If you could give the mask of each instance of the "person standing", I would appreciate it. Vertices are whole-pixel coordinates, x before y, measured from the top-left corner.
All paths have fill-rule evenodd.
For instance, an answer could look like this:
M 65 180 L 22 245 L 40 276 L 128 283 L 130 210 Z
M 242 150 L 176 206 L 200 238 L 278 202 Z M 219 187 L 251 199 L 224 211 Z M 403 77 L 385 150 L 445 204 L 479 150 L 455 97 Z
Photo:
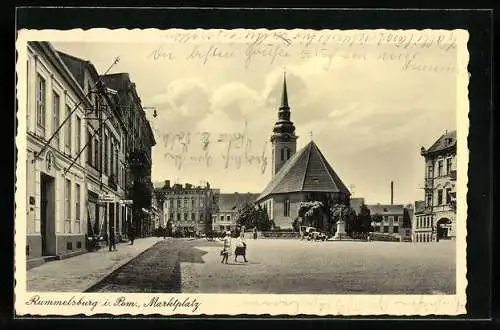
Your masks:
M 116 244 L 116 238 L 115 231 L 114 227 L 110 227 L 109 234 L 109 251 L 117 251 Z
M 222 258 L 221 263 L 223 263 L 227 264 L 229 255 L 231 252 L 231 242 L 230 231 L 227 231 L 223 240 L 223 249 L 221 252 Z
M 246 254 L 247 246 L 245 241 L 243 232 L 241 232 L 241 233 L 237 240 L 236 239 L 235 247 L 236 245 L 235 252 L 235 256 L 234 260 L 236 263 L 238 255 L 239 256 L 243 256 L 244 260 L 244 262 L 248 262 L 246 258 Z
M 256 240 L 257 238 L 257 229 L 258 228 L 254 227 L 253 232 L 253 239 Z
M 133 223 L 134 222 L 131 222 L 128 229 L 128 234 L 130 242 L 130 245 L 132 245 L 134 244 L 135 236 L 135 227 Z

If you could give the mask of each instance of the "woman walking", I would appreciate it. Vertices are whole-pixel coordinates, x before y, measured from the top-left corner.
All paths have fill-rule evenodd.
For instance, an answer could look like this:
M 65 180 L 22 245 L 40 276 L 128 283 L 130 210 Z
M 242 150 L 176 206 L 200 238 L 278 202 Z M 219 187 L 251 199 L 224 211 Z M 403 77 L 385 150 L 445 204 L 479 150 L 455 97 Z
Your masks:
M 241 233 L 237 240 L 236 239 L 235 258 L 235 262 L 237 261 L 237 257 L 239 256 L 243 256 L 244 260 L 244 262 L 248 262 L 246 258 L 246 251 L 247 247 L 246 243 L 244 239 L 244 234 L 242 231 Z
M 231 252 L 231 242 L 230 231 L 227 231 L 223 240 L 223 249 L 221 252 L 222 258 L 221 263 L 223 263 L 227 264 L 229 255 Z

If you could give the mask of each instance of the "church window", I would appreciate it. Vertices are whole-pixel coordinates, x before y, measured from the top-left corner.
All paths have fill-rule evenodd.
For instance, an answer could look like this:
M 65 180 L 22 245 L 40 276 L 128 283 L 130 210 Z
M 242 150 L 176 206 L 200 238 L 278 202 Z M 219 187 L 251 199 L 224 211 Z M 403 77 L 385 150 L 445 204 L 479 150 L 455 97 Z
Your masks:
M 288 198 L 284 200 L 284 216 L 290 216 L 290 201 Z

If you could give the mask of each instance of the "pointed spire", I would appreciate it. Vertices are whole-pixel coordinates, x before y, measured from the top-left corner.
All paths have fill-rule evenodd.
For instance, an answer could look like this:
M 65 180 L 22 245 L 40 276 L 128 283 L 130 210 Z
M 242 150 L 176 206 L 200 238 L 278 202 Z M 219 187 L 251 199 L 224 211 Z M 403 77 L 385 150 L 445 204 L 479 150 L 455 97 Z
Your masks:
M 281 100 L 281 104 L 280 109 L 282 109 L 289 108 L 288 101 L 287 89 L 286 82 L 286 71 L 284 71 L 283 84 L 282 96 Z

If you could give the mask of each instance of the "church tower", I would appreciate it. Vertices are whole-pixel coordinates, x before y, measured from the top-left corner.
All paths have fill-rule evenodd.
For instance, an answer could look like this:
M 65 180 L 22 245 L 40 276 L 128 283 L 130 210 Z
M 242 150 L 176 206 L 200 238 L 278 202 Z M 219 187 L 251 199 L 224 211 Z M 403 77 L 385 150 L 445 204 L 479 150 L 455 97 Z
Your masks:
M 296 152 L 296 141 L 298 137 L 295 134 L 295 127 L 293 123 L 290 119 L 290 108 L 288 104 L 288 100 L 286 80 L 286 72 L 283 79 L 283 86 L 281 102 L 278 113 L 278 119 L 273 128 L 273 134 L 271 138 L 272 148 L 272 175 L 274 176 L 291 156 Z

